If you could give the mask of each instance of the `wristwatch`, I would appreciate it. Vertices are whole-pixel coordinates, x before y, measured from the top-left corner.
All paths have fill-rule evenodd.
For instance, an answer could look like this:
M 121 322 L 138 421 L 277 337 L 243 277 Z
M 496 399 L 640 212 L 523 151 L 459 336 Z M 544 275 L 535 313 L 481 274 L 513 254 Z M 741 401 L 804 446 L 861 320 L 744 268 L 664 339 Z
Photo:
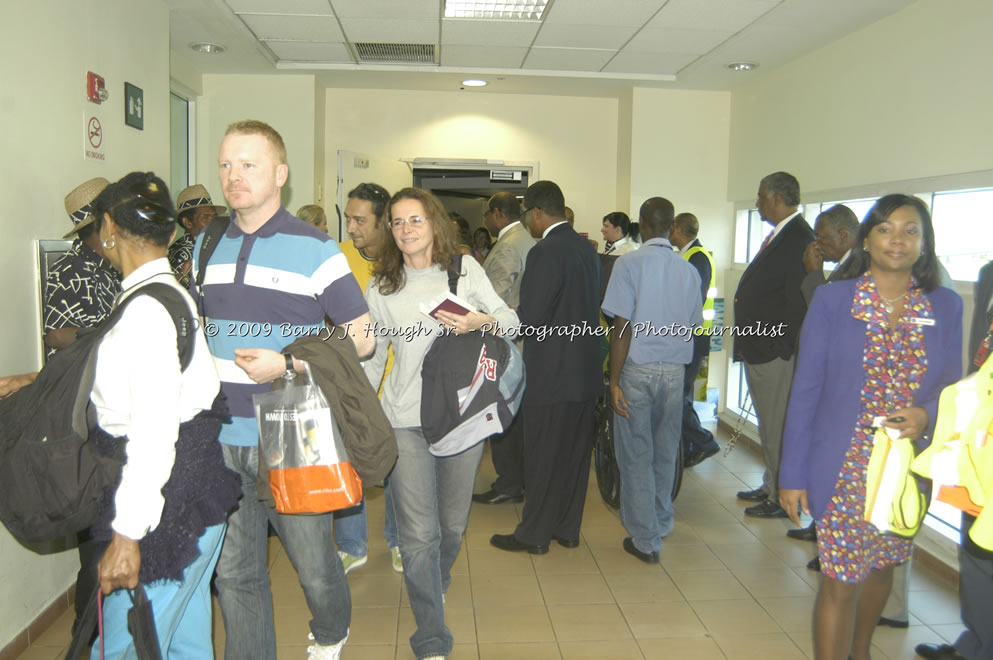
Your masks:
M 289 379 L 295 377 L 296 373 L 294 367 L 293 356 L 289 353 L 284 353 L 283 356 L 285 360 L 286 370 L 284 373 L 283 377 Z

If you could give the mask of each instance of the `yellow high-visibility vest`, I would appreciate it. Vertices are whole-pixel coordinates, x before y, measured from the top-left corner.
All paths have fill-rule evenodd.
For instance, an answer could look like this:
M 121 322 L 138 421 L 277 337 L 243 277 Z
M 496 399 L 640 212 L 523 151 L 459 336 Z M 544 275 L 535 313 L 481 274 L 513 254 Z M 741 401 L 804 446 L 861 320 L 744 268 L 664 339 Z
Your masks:
M 714 315 L 714 302 L 717 295 L 716 276 L 716 271 L 713 259 L 709 252 L 700 245 L 695 245 L 683 255 L 688 262 L 690 257 L 698 252 L 704 254 L 708 261 L 711 268 L 711 277 L 705 300 L 703 304 L 703 323 L 701 327 L 708 330 L 712 327 Z

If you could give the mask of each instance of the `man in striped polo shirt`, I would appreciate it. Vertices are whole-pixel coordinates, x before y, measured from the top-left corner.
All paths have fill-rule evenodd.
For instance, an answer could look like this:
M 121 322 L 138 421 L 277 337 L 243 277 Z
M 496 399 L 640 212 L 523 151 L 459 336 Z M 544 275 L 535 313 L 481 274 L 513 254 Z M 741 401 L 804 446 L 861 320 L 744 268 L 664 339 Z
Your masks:
M 242 476 L 243 499 L 229 518 L 227 534 L 217 566 L 216 584 L 226 631 L 225 659 L 275 659 L 276 647 L 266 556 L 268 523 L 275 528 L 299 577 L 312 617 L 310 626 L 315 644 L 309 647 L 309 659 L 338 659 L 347 637 L 350 620 L 350 597 L 340 558 L 332 550 L 332 515 L 282 515 L 256 497 L 259 435 L 251 395 L 268 391 L 271 383 L 289 369 L 304 371 L 302 362 L 279 352 L 299 335 L 323 331 L 325 315 L 337 326 L 346 326 L 361 358 L 374 351 L 374 337 L 365 330 L 370 321 L 363 295 L 334 239 L 291 215 L 281 204 L 281 189 L 288 177 L 285 147 L 280 134 L 263 122 L 244 121 L 229 125 L 219 151 L 219 178 L 233 215 L 207 264 L 200 264 L 201 237 L 194 251 L 194 275 L 206 268 L 202 290 L 192 292 L 203 300 L 204 327 L 233 421 L 223 426 L 220 437 L 227 465 Z

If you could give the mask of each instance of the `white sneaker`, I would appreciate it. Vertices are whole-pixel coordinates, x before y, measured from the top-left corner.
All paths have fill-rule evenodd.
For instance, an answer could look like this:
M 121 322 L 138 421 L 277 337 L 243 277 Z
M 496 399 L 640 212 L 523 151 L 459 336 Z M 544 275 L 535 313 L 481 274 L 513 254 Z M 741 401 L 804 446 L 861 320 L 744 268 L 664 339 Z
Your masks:
M 395 547 L 390 548 L 391 558 L 391 562 L 393 570 L 398 573 L 403 573 L 403 567 L 402 558 L 400 550 L 398 546 L 393 546 Z
M 367 555 L 357 556 L 339 550 L 338 553 L 343 565 L 344 571 L 346 575 L 351 571 L 366 564 L 367 560 Z
M 307 647 L 308 655 L 307 660 L 340 660 L 342 651 L 348 639 L 348 634 L 346 631 L 346 636 L 337 643 L 330 645 L 313 644 Z M 311 641 L 315 641 L 313 633 L 309 633 L 307 638 Z

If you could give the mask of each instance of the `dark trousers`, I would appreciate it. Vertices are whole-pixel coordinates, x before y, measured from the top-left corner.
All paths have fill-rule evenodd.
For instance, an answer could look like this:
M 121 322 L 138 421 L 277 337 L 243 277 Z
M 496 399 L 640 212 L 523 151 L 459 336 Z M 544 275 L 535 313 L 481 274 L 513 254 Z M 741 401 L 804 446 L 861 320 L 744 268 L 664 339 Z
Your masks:
M 993 630 L 990 626 L 990 613 L 993 609 L 993 554 L 977 546 L 968 536 L 969 531 L 975 521 L 974 517 L 963 514 L 961 529 L 961 544 L 959 549 L 961 618 L 966 627 L 955 643 L 956 650 L 968 660 L 993 660 Z
M 538 545 L 547 545 L 553 535 L 561 539 L 578 540 L 589 477 L 594 427 L 593 414 L 595 399 L 587 401 L 528 406 L 524 407 L 524 484 L 526 496 L 521 522 L 515 531 L 516 538 L 521 542 Z
M 523 420 L 524 412 L 522 407 L 507 430 L 501 434 L 493 436 L 490 440 L 492 460 L 497 476 L 492 486 L 493 490 L 503 495 L 514 496 L 521 494 L 524 485 L 523 462 L 524 426 Z
M 78 551 L 80 562 L 80 568 L 77 574 L 74 608 L 75 612 L 74 630 L 79 620 L 83 614 L 90 600 L 96 598 L 99 582 L 97 574 L 99 562 L 109 545 L 108 541 L 95 541 L 90 538 L 88 529 L 78 534 Z
M 683 457 L 689 457 L 696 453 L 720 448 L 715 440 L 713 434 L 702 426 L 693 405 L 694 397 L 694 384 L 701 367 L 703 360 L 709 353 L 709 345 L 710 337 L 698 337 L 694 342 L 694 350 L 691 362 L 686 365 L 683 392 L 683 410 L 681 434 L 681 440 L 683 447 Z M 700 340 L 706 340 L 705 344 Z

